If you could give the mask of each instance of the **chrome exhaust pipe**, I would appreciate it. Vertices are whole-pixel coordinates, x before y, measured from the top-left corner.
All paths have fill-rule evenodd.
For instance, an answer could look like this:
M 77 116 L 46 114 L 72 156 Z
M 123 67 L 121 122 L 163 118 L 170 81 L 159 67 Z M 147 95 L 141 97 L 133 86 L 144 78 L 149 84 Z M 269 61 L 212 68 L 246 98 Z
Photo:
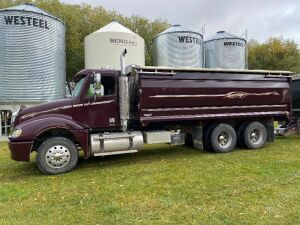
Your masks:
M 125 76 L 125 66 L 126 68 L 125 61 L 125 55 L 127 54 L 127 50 L 125 48 L 124 51 L 121 53 L 120 58 L 120 62 L 121 66 L 120 64 L 121 68 L 121 76 Z
M 119 78 L 119 102 L 120 114 L 121 128 L 124 133 L 127 129 L 129 117 L 129 89 L 128 78 L 125 73 L 125 56 L 127 52 L 126 48 L 121 54 L 120 56 L 121 70 L 121 75 Z

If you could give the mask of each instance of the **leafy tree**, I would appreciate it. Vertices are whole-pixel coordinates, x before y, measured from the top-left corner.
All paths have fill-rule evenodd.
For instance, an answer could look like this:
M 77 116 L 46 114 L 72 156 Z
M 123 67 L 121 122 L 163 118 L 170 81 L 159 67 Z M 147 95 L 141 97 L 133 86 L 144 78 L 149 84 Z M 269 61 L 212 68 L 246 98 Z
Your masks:
M 300 54 L 299 50 L 295 41 L 289 39 L 285 40 L 282 38 L 273 38 L 268 39 L 265 43 L 260 43 L 254 40 L 251 40 L 248 45 L 248 51 L 249 69 L 258 69 L 279 70 L 289 70 L 295 72 L 300 72 Z

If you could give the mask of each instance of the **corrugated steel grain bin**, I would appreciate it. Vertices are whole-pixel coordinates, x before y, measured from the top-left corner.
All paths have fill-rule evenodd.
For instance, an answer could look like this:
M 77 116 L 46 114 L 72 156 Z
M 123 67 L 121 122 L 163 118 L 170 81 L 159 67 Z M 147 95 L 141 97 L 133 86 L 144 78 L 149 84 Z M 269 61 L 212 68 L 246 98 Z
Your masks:
M 246 61 L 246 40 L 240 37 L 231 34 L 224 31 L 218 31 L 214 36 L 210 38 L 205 41 L 205 66 L 208 68 L 216 68 L 235 69 L 233 68 L 240 69 L 245 69 Z
M 66 64 L 65 53 L 65 27 L 63 22 L 51 15 L 31 4 L 26 4 L 18 6 L 0 10 L 0 81 L 0 102 L 11 102 L 15 103 L 30 102 L 32 103 L 58 99 L 65 97 Z
M 203 38 L 201 34 L 187 29 L 179 25 L 175 25 L 154 37 L 153 42 L 153 62 L 154 66 L 184 67 L 203 67 Z

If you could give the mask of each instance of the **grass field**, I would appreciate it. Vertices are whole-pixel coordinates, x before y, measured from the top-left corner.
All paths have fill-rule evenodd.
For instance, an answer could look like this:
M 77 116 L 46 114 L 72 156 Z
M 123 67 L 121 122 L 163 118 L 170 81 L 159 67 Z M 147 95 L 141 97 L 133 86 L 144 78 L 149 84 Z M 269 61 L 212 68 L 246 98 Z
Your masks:
M 100 224 L 116 225 L 121 224 L 257 224 L 300 224 L 300 136 L 291 136 L 286 138 L 277 138 L 275 143 L 267 144 L 264 149 L 254 151 L 246 150 L 239 150 L 226 154 L 217 154 L 200 151 L 185 146 L 173 147 L 166 145 L 147 146 L 146 149 L 136 154 L 94 158 L 85 161 L 81 159 L 77 168 L 69 173 L 56 176 L 47 176 L 40 174 L 33 161 L 29 163 L 15 162 L 10 159 L 6 142 L 0 143 L 0 224 Z

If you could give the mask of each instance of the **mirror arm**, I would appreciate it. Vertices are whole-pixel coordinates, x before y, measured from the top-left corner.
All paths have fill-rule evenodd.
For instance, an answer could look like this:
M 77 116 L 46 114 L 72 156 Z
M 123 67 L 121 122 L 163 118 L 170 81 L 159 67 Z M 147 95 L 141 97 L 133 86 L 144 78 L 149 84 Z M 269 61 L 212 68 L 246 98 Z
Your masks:
M 66 80 L 69 92 L 70 95 L 72 95 L 72 92 L 70 82 L 68 78 Z

